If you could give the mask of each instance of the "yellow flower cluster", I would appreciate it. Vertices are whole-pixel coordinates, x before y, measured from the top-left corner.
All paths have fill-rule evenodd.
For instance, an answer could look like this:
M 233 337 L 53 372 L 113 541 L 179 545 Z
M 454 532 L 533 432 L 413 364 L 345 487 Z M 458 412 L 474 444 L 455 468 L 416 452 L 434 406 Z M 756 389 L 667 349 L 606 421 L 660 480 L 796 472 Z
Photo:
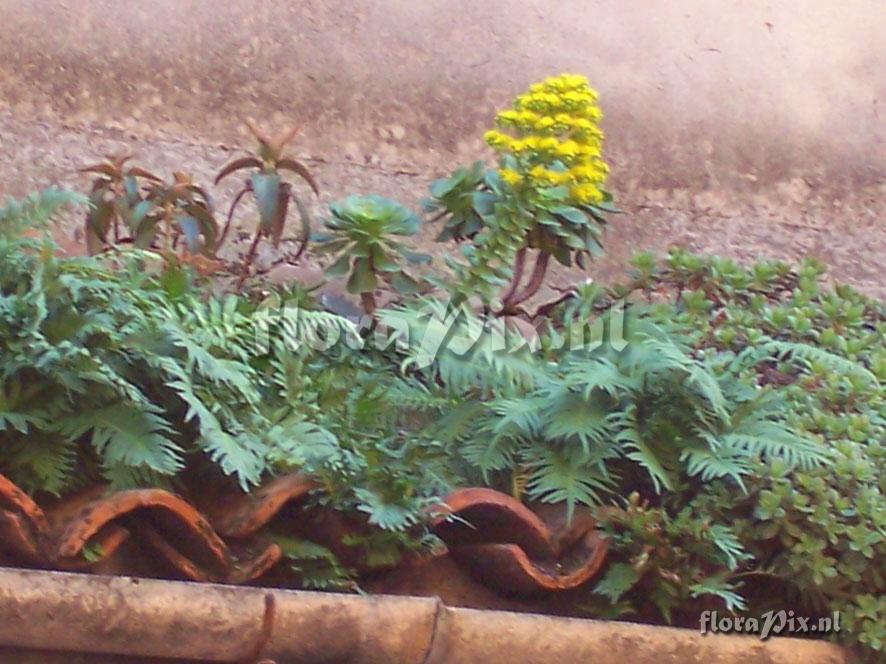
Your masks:
M 497 129 L 486 133 L 485 138 L 488 144 L 500 154 L 514 156 L 518 168 L 504 168 L 499 172 L 504 181 L 513 186 L 522 184 L 533 187 L 569 186 L 572 199 L 577 203 L 596 203 L 603 199 L 602 189 L 608 174 L 608 167 L 601 157 L 603 134 L 598 125 L 603 115 L 597 103 L 597 95 L 583 75 L 560 75 L 531 86 L 528 92 L 516 98 L 512 108 L 503 111 L 496 116 Z

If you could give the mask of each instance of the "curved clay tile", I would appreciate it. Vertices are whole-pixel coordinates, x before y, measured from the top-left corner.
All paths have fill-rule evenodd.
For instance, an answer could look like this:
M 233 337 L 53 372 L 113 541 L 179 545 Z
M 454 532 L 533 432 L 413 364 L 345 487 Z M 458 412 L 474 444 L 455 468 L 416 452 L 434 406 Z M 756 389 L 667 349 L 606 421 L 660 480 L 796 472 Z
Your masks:
M 317 485 L 315 481 L 301 473 L 292 473 L 274 479 L 259 487 L 249 494 L 241 492 L 213 505 L 208 505 L 206 509 L 211 521 L 218 533 L 225 537 L 236 538 L 245 538 L 254 534 L 270 522 L 288 503 L 305 498 Z
M 43 508 L 49 525 L 48 541 L 49 545 L 47 553 L 53 564 L 67 570 L 85 570 L 113 556 L 132 534 L 122 523 L 115 521 L 108 522 L 90 538 L 88 549 L 78 551 L 74 556 L 66 556 L 58 550 L 58 545 L 70 523 L 91 503 L 102 498 L 108 490 L 106 485 L 101 484 L 92 486 L 68 495 L 61 499 L 52 501 Z
M 38 505 L 20 488 L 1 474 L 0 477 L 0 545 L 10 556 L 23 558 L 28 562 L 36 562 L 42 559 L 42 541 L 49 528 L 45 515 Z
M 433 530 L 446 544 L 454 558 L 469 568 L 484 584 L 507 593 L 528 594 L 573 589 L 587 582 L 599 572 L 605 560 L 608 543 L 595 529 L 595 522 L 585 514 L 569 523 L 564 523 L 560 513 L 545 509 L 554 530 L 538 515 L 513 497 L 490 489 L 474 488 L 456 491 L 445 499 L 445 506 L 435 518 Z
M 63 558 L 72 558 L 78 556 L 104 528 L 118 520 L 138 519 L 140 526 L 148 525 L 163 533 L 163 538 L 176 543 L 176 548 L 196 563 L 220 574 L 231 566 L 231 556 L 227 547 L 208 522 L 191 504 L 174 495 L 160 489 L 137 489 L 116 492 L 88 503 L 67 525 L 60 535 L 57 546 L 58 555 Z
M 530 555 L 540 557 L 551 557 L 555 555 L 550 531 L 542 520 L 521 502 L 506 494 L 487 488 L 469 488 L 455 491 L 447 496 L 432 521 L 432 528 L 437 536 L 449 545 L 465 545 L 495 543 L 508 543 L 517 545 Z
M 511 544 L 491 544 L 456 547 L 450 550 L 455 559 L 464 564 L 486 585 L 502 592 L 525 595 L 534 595 L 545 592 L 568 590 L 584 585 L 598 573 L 604 564 L 608 546 L 608 542 L 593 531 L 585 535 L 575 551 L 570 551 L 567 560 L 559 561 L 554 560 L 538 561 L 531 559 L 521 547 Z
M 225 581 L 229 583 L 238 584 L 251 582 L 265 575 L 283 559 L 283 551 L 278 544 L 268 541 L 251 543 L 247 546 L 232 546 L 235 562 L 233 566 L 229 571 Z
M 45 516 L 40 508 L 30 496 L 29 496 L 15 484 L 3 475 L 0 475 L 0 508 L 4 509 L 8 509 L 12 508 L 20 512 L 25 516 L 30 518 L 35 525 L 39 528 L 45 530 L 48 525 Z
M 347 536 L 367 532 L 368 525 L 351 515 L 303 504 L 317 483 L 299 472 L 274 479 L 250 494 L 228 490 L 207 500 L 208 519 L 194 505 L 179 496 L 155 488 L 108 493 L 106 486 L 95 486 L 51 503 L 46 511 L 8 479 L 0 475 L 0 555 L 15 562 L 59 569 L 92 569 L 105 561 L 117 564 L 117 570 L 130 570 L 124 550 L 146 545 L 181 576 L 198 581 L 250 582 L 266 574 L 284 557 L 280 546 L 260 533 L 273 529 L 283 535 L 313 540 L 333 550 L 347 566 L 362 570 L 361 549 L 345 545 Z M 452 557 L 488 586 L 504 593 L 534 594 L 574 588 L 590 580 L 602 566 L 607 548 L 588 513 L 565 524 L 557 509 L 539 508 L 543 517 L 511 496 L 489 489 L 473 488 L 453 492 L 431 518 L 432 529 L 447 545 Z M 292 503 L 299 508 L 295 519 L 274 519 Z M 131 540 L 135 547 L 121 546 Z
M 107 486 L 97 485 L 52 502 L 46 512 L 11 481 L 0 474 L 0 550 L 18 562 L 59 569 L 89 570 L 114 556 L 134 533 L 180 575 L 195 581 L 249 582 L 263 575 L 284 557 L 280 546 L 268 540 L 254 537 L 229 547 L 200 512 L 181 497 L 154 488 L 107 493 Z M 250 535 L 272 518 L 286 503 L 307 493 L 311 489 L 302 476 L 287 476 L 269 483 L 248 500 L 231 500 L 227 512 L 235 534 Z
M 16 512 L 0 509 L 0 550 L 9 556 L 33 564 L 39 563 L 42 559 L 42 554 L 38 538 L 33 530 L 33 524 L 21 514 Z

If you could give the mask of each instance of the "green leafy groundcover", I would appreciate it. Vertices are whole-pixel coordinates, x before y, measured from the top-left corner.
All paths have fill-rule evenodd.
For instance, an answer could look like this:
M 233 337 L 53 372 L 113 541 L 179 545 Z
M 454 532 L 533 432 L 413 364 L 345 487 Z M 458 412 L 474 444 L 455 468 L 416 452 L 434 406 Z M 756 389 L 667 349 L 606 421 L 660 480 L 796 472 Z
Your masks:
M 377 312 L 376 327 L 367 331 L 317 307 L 310 295 L 296 289 L 275 294 L 279 303 L 299 304 L 297 318 L 269 319 L 267 305 L 245 295 L 214 296 L 176 261 L 159 270 L 151 252 L 117 251 L 100 258 L 58 258 L 50 241 L 21 231 L 44 224 L 59 206 L 78 199 L 52 190 L 0 210 L 0 471 L 32 492 L 64 493 L 103 476 L 115 486 L 148 485 L 176 487 L 181 470 L 201 468 L 248 489 L 274 473 L 300 468 L 320 480 L 316 500 L 367 519 L 373 530 L 352 542 L 370 565 L 387 565 L 407 550 L 435 545 L 425 526 L 425 511 L 453 486 L 481 483 L 531 500 L 590 506 L 613 541 L 608 571 L 575 606 L 588 615 L 696 626 L 705 609 L 756 615 L 780 605 L 811 615 L 842 611 L 841 641 L 861 646 L 872 659 L 882 652 L 886 619 L 883 548 L 886 524 L 884 496 L 884 306 L 844 287 L 824 287 L 821 267 L 808 261 L 795 270 L 773 262 L 744 267 L 727 260 L 672 253 L 664 263 L 639 255 L 628 287 L 579 286 L 561 301 L 544 307 L 536 339 L 507 322 L 420 294 Z M 356 577 L 321 546 L 280 538 L 307 587 L 352 587 Z M 406 333 L 393 343 L 335 344 L 328 348 L 286 342 L 337 333 L 343 338 L 371 337 L 390 327 Z M 256 330 L 263 330 L 269 343 L 256 345 Z

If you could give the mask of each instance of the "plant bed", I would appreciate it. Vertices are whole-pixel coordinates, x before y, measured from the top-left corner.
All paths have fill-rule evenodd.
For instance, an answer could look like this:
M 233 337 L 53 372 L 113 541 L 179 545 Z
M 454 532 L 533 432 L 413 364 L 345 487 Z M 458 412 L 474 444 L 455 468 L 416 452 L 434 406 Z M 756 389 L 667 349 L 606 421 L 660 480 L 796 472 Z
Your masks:
M 254 194 L 260 219 L 248 253 L 230 265 L 216 255 L 227 225 L 217 224 L 210 192 L 179 172 L 168 182 L 119 158 L 95 165 L 84 233 L 93 256 L 63 258 L 43 230 L 60 207 L 85 200 L 52 190 L 0 209 L 0 437 L 0 556 L 11 565 L 312 589 L 437 594 L 455 604 L 696 627 L 704 610 L 745 617 L 783 608 L 815 618 L 841 611 L 841 639 L 874 660 L 883 648 L 884 459 L 884 306 L 842 286 L 825 287 L 818 263 L 750 265 L 674 251 L 664 259 L 640 254 L 626 284 L 580 283 L 547 302 L 538 299 L 551 262 L 583 265 L 602 249 L 603 228 L 617 212 L 607 191 L 596 96 L 582 77 L 563 76 L 538 84 L 500 114 L 487 139 L 500 155 L 498 168 L 462 168 L 432 186 L 425 210 L 453 251 L 445 271 L 435 271 L 408 245 L 422 218 L 395 201 L 373 196 L 353 197 L 332 205 L 322 233 L 315 233 L 294 186 L 281 176 L 290 170 L 316 190 L 311 173 L 281 153 L 294 131 L 271 138 L 253 126 L 261 149 L 222 168 L 219 180 L 240 169 L 253 169 L 240 195 Z M 360 302 L 359 310 L 337 313 L 297 283 L 272 288 L 252 264 L 256 246 L 285 237 L 290 203 L 300 212 L 300 250 L 328 256 L 327 276 Z

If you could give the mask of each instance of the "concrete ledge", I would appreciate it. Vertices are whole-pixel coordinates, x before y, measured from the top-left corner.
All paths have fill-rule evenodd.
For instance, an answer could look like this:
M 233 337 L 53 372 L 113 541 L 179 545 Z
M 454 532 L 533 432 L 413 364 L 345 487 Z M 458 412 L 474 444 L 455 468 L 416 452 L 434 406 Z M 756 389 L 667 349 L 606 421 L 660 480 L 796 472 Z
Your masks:
M 73 574 L 0 568 L 0 649 L 0 661 L 56 661 L 38 652 L 29 660 L 26 651 L 58 651 L 92 655 L 88 661 L 122 662 L 111 655 L 125 656 L 127 662 L 150 661 L 141 658 L 162 657 L 181 660 L 244 662 L 267 658 L 280 663 L 336 662 L 401 664 L 549 664 L 553 662 L 592 662 L 596 664 L 684 664 L 698 662 L 717 664 L 848 664 L 850 655 L 838 647 L 824 642 L 778 638 L 763 642 L 750 636 L 703 636 L 695 631 L 630 624 L 446 607 L 437 599 L 382 596 L 357 596 Z M 78 661 L 75 654 L 61 661 Z

